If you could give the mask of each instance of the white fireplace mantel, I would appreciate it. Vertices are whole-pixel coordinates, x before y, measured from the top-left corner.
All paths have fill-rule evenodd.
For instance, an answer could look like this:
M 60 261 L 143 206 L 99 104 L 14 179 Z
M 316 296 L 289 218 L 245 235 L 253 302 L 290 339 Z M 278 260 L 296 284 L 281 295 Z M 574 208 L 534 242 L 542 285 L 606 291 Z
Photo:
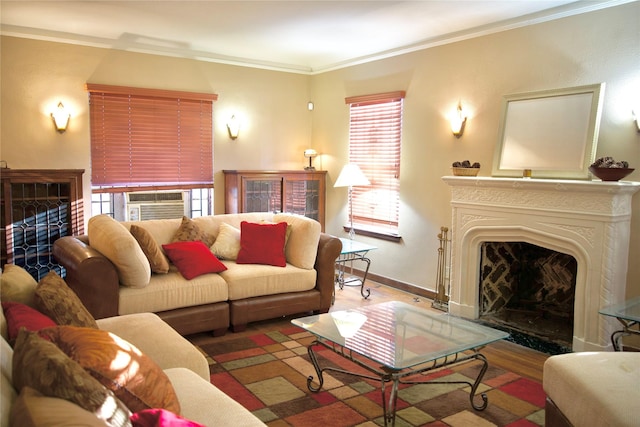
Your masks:
M 573 351 L 601 350 L 612 348 L 608 337 L 616 328 L 615 320 L 598 315 L 599 309 L 610 304 L 624 301 L 627 274 L 632 196 L 640 189 L 640 182 L 614 182 L 538 179 L 446 176 L 442 178 L 451 188 L 452 223 L 451 288 L 449 299 L 449 310 L 452 314 L 474 319 L 479 317 L 479 283 L 480 245 L 485 242 L 510 242 L 523 241 L 573 256 L 577 262 L 576 286 L 574 316 Z

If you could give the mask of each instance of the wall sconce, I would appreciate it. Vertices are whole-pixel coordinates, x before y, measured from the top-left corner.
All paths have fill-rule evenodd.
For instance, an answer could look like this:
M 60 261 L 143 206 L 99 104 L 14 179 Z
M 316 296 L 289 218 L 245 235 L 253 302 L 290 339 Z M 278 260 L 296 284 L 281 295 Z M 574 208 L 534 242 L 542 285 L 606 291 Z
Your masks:
M 65 110 L 64 105 L 60 102 L 57 107 L 55 111 L 51 113 L 51 116 L 57 131 L 60 133 L 64 133 L 66 131 L 70 118 L 70 114 Z
M 239 120 L 237 119 L 235 115 L 232 115 L 228 121 L 227 126 L 229 137 L 233 140 L 237 139 L 239 134 L 240 124 Z
M 638 132 L 640 132 L 640 108 L 639 108 L 632 111 L 637 128 Z
M 313 111 L 314 109 L 314 103 L 311 101 L 309 101 L 307 105 L 307 107 L 309 111 Z
M 459 103 L 455 112 L 451 114 L 450 122 L 451 130 L 456 138 L 460 138 L 463 134 L 467 119 L 463 112 L 461 103 Z
M 309 159 L 309 165 L 303 169 L 306 169 L 304 170 L 314 171 L 315 169 L 312 164 L 313 158 L 315 158 L 318 154 L 316 150 L 312 149 L 306 149 L 304 152 L 304 157 Z

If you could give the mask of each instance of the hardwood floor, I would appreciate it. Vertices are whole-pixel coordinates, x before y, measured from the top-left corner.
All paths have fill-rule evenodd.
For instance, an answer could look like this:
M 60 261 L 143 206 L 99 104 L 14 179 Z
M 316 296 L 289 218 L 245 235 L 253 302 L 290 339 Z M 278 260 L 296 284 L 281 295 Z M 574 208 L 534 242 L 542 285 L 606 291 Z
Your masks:
M 549 355 L 515 344 L 503 340 L 490 344 L 481 351 L 487 358 L 490 364 L 501 367 L 505 369 L 540 382 L 542 381 L 542 366 Z M 360 286 L 346 286 L 341 291 L 337 286 L 335 302 L 330 311 L 345 310 L 388 301 L 401 301 L 440 313 L 442 312 L 431 307 L 432 302 L 430 299 L 418 296 L 367 280 L 366 286 L 372 290 L 369 299 L 363 299 L 360 293 Z M 209 334 L 199 334 L 188 337 L 194 344 L 205 344 L 213 340 L 231 340 L 241 336 L 250 335 L 288 326 L 291 319 L 300 316 L 293 316 L 286 318 L 249 324 L 245 332 L 237 333 L 228 332 L 224 337 L 213 337 Z

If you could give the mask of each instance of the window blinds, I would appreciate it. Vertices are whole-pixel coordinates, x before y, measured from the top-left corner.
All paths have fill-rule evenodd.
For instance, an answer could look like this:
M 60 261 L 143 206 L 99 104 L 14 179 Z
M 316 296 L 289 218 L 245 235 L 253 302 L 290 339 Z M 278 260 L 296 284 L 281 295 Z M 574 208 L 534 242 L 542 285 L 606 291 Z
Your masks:
M 211 186 L 213 182 L 212 104 L 218 97 L 214 94 L 207 94 L 91 84 L 87 84 L 90 107 L 92 183 L 95 192 L 119 190 L 126 191 L 143 188 L 194 188 Z
M 397 235 L 399 216 L 399 186 L 401 143 L 404 92 L 395 92 L 346 98 L 346 103 L 350 105 L 349 159 L 351 163 L 356 163 L 371 182 L 371 186 L 353 187 L 353 206 L 354 224 L 366 229 L 381 230 L 385 233 Z

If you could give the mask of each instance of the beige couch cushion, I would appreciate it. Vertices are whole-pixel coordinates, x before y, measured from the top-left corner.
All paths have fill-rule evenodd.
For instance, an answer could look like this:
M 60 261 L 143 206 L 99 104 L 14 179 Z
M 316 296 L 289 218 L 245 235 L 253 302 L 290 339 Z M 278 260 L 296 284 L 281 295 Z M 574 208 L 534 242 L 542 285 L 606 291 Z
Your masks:
M 201 378 L 188 369 L 182 368 L 174 368 L 165 370 L 176 392 L 182 411 L 181 415 L 185 418 L 208 426 L 223 427 L 241 427 L 266 426 L 260 420 L 248 411 L 241 405 L 207 381 Z
M 187 281 L 177 270 L 175 266 L 171 266 L 169 273 L 162 275 L 154 275 L 148 286 L 142 289 L 121 287 L 119 294 L 119 315 L 146 312 L 159 312 L 178 308 L 194 306 L 224 301 L 228 299 L 227 285 L 222 277 L 215 273 L 202 275 Z
M 92 413 L 83 409 L 79 406 L 64 399 L 48 397 L 29 387 L 24 387 L 11 410 L 11 422 L 12 426 L 29 427 L 106 427 L 109 425 Z
M 29 306 L 35 309 L 34 297 L 34 293 L 37 283 L 35 279 L 25 270 L 21 267 L 11 264 L 6 264 L 3 269 L 0 279 L 0 300 L 7 302 L 11 301 L 21 303 Z
M 207 360 L 198 349 L 154 313 L 138 313 L 96 320 L 99 328 L 110 332 L 133 344 L 141 351 L 148 356 L 163 369 L 178 367 L 185 367 L 195 372 L 204 379 L 209 380 L 210 372 Z
M 311 219 L 302 216 L 287 214 L 276 214 L 273 218 L 274 222 L 286 221 L 291 227 L 291 232 L 285 248 L 285 253 L 287 262 L 297 267 L 305 269 L 314 269 L 315 261 L 317 254 L 317 250 L 321 232 L 321 227 L 320 223 Z
M 91 218 L 88 223 L 88 233 L 90 245 L 110 260 L 116 266 L 120 283 L 124 286 L 139 288 L 147 286 L 151 275 L 150 264 L 137 242 L 126 227 L 108 215 L 99 215 Z
M 285 268 L 266 265 L 246 264 L 239 265 L 232 261 L 222 261 L 228 269 L 220 274 L 229 285 L 229 300 L 238 300 L 252 297 L 309 290 L 315 288 L 316 276 L 316 270 L 310 270 L 299 268 L 287 263 Z
M 543 369 L 543 387 L 545 392 L 574 426 L 606 426 L 629 427 L 638 425 L 638 414 L 637 405 L 640 400 L 640 352 L 583 352 L 552 356 L 546 360 Z
M 11 407 L 17 397 L 17 393 L 12 384 L 12 366 L 13 350 L 5 339 L 6 335 L 0 338 L 0 427 L 9 427 L 9 411 L 6 409 Z M 1 308 L 0 310 L 0 320 L 6 324 Z

